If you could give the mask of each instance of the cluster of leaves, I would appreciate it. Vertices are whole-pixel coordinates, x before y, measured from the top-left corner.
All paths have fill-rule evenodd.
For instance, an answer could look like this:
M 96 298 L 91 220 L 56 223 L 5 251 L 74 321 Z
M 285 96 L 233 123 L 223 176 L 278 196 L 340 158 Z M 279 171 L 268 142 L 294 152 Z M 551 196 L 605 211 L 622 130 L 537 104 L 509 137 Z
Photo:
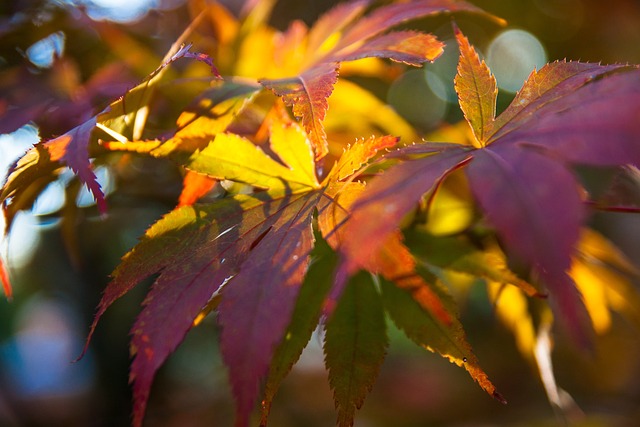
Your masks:
M 351 73 L 383 74 L 390 68 L 383 58 L 413 66 L 438 59 L 444 45 L 433 35 L 410 30 L 388 31 L 409 20 L 452 12 L 473 13 L 498 23 L 502 21 L 461 0 L 415 0 L 371 8 L 367 0 L 357 0 L 334 7 L 310 28 L 298 20 L 282 33 L 264 23 L 274 2 L 249 2 L 240 21 L 216 3 L 207 6 L 155 70 L 145 80 L 101 111 L 62 135 L 36 145 L 12 167 L 0 196 L 9 227 L 17 211 L 30 208 L 38 195 L 66 165 L 95 196 L 99 210 L 107 213 L 107 203 L 93 170 L 96 163 L 116 162 L 124 156 L 147 156 L 172 160 L 185 174 L 178 206 L 150 227 L 117 268 L 101 299 L 90 336 L 108 307 L 146 278 L 156 277 L 131 332 L 131 380 L 134 392 L 133 426 L 141 426 L 155 373 L 193 327 L 212 312 L 221 326 L 220 345 L 237 405 L 236 425 L 246 426 L 263 385 L 262 424 L 266 425 L 273 396 L 320 323 L 325 330 L 324 349 L 340 425 L 351 425 L 377 375 L 388 346 L 385 323 L 387 316 L 413 341 L 463 367 L 486 392 L 504 402 L 471 350 L 447 287 L 451 271 L 480 278 L 512 298 L 547 297 L 555 316 L 581 345 L 588 345 L 589 318 L 606 303 L 585 291 L 586 276 L 597 268 L 618 273 L 616 294 L 637 298 L 621 276 L 637 273 L 616 251 L 602 251 L 603 238 L 583 229 L 590 201 L 574 172 L 573 165 L 640 166 L 640 68 L 561 61 L 533 72 L 508 108 L 496 117 L 497 82 L 458 27 L 453 28 L 460 52 L 455 88 L 472 136 L 468 141 L 415 143 L 413 129 L 372 95 L 344 78 Z M 146 126 L 154 95 L 172 62 L 188 57 L 210 65 L 209 83 L 180 114 L 170 134 L 154 134 Z M 405 242 L 399 227 L 436 206 L 440 191 L 457 179 L 480 208 L 455 234 L 436 237 L 414 225 Z M 215 56 L 193 53 L 185 42 L 205 19 L 216 29 Z M 344 145 L 345 124 L 327 114 L 358 119 L 371 137 L 356 140 L 353 128 L 346 127 L 350 144 Z M 533 336 L 533 322 L 515 332 L 527 348 L 525 335 Z M 223 197 L 197 204 L 215 188 L 224 188 Z M 9 280 L 0 262 L 0 277 L 9 296 Z M 381 176 L 369 177 L 373 166 L 386 169 Z M 485 233 L 484 217 L 496 232 Z M 507 264 L 518 265 L 518 275 Z M 613 288 L 600 282 L 598 289 Z M 336 272 L 327 279 L 327 268 Z

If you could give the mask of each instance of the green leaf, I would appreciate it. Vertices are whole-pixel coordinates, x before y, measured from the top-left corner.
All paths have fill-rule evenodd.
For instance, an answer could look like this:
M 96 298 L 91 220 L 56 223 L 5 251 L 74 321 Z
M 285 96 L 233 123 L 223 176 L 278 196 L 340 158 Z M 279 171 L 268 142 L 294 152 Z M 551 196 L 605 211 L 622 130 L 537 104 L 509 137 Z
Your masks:
M 517 286 L 528 295 L 541 297 L 542 293 L 531 284 L 520 278 L 508 268 L 506 256 L 496 244 L 485 243 L 486 246 L 482 250 L 476 247 L 464 236 L 434 236 L 423 231 L 415 229 L 406 234 L 406 241 L 416 259 L 426 266 L 437 266 L 445 269 L 467 274 L 490 281 Z
M 360 273 L 353 278 L 346 288 L 331 318 L 327 323 L 324 349 L 326 357 L 325 361 L 329 371 L 329 379 L 338 413 L 338 423 L 339 427 L 352 426 L 356 410 L 361 407 L 377 376 L 384 358 L 388 342 L 382 302 L 368 273 Z
M 460 367 L 464 367 L 475 381 L 488 393 L 501 402 L 506 403 L 505 399 L 498 393 L 486 374 L 482 369 L 467 340 L 461 324 L 456 315 L 447 326 L 436 319 L 430 312 L 425 310 L 412 298 L 411 294 L 386 281 L 381 281 L 382 294 L 386 310 L 396 325 L 400 329 L 413 341 L 418 345 L 430 351 L 438 353 Z M 432 283 L 431 287 L 452 315 L 456 312 L 455 303 L 442 287 Z

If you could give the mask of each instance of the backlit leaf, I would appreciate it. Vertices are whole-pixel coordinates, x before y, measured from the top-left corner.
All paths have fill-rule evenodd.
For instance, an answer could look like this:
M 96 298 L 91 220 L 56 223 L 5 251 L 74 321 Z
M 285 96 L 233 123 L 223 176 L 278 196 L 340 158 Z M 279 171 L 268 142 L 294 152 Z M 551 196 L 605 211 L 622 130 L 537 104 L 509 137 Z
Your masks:
M 350 238 L 344 241 L 341 247 L 347 270 L 351 272 L 366 265 L 382 246 L 389 235 L 395 231 L 399 223 L 416 205 L 426 191 L 435 190 L 441 180 L 450 172 L 464 165 L 469 159 L 468 149 L 461 147 L 455 147 L 442 153 L 411 162 L 404 163 L 401 168 L 392 168 L 370 184 L 365 192 L 354 204 L 349 223 L 345 232 Z M 360 245 L 361 241 L 367 241 L 367 246 Z M 370 222 L 369 218 L 377 218 Z
M 483 279 L 489 282 L 512 285 L 517 287 L 527 295 L 541 297 L 541 292 L 531 284 L 523 280 L 508 268 L 506 256 L 495 243 L 485 242 L 482 250 L 475 246 L 463 236 L 433 236 L 419 230 L 412 230 L 406 237 L 407 243 L 417 260 L 426 266 L 433 265 L 448 270 L 466 274 Z
M 386 5 L 376 9 L 366 16 L 360 19 L 346 31 L 334 50 L 339 50 L 358 42 L 369 39 L 395 26 L 407 21 L 445 13 L 458 12 L 470 12 L 479 14 L 491 19 L 500 24 L 504 24 L 504 21 L 485 12 L 481 9 L 464 1 L 450 0 L 415 0 L 405 2 Z
M 10 170 L 0 194 L 0 200 L 2 203 L 2 209 L 5 219 L 5 232 L 10 229 L 16 214 L 21 210 L 30 208 L 40 193 L 57 177 L 55 171 L 60 166 L 51 161 L 51 156 L 46 147 L 42 144 L 38 144 L 31 149 L 14 164 Z
M 321 56 L 330 51 L 333 46 L 331 43 L 332 39 L 335 44 L 339 38 L 331 38 L 332 35 L 340 34 L 344 27 L 350 24 L 362 14 L 370 2 L 367 0 L 360 0 L 341 3 L 335 6 L 316 21 L 309 33 L 307 47 L 310 54 L 316 53 L 316 56 Z
M 292 315 L 298 293 L 310 261 L 309 257 L 314 241 L 311 226 L 312 213 L 319 196 L 295 199 L 287 207 L 276 214 L 273 223 L 261 240 L 251 244 L 251 262 L 245 263 L 238 273 L 222 291 L 222 299 L 218 311 L 219 320 L 222 326 L 221 349 L 224 360 L 229 369 L 231 383 L 237 406 L 236 426 L 246 426 L 258 393 L 261 380 L 267 375 L 275 349 L 284 337 Z
M 361 267 L 371 272 L 379 274 L 388 280 L 393 281 L 400 287 L 409 291 L 424 309 L 430 311 L 434 317 L 447 325 L 451 320 L 449 314 L 437 296 L 416 272 L 416 263 L 413 256 L 402 242 L 402 237 L 398 232 L 387 237 L 380 250 L 371 257 L 366 264 Z M 348 234 L 349 227 L 342 227 L 349 218 L 349 212 L 354 202 L 358 200 L 365 188 L 363 183 L 351 182 L 344 184 L 337 182 L 327 188 L 327 193 L 332 199 L 333 203 L 321 204 L 319 208 L 318 225 L 325 238 L 333 248 L 338 249 L 346 242 L 353 238 Z M 345 172 L 350 174 L 362 166 L 361 162 L 367 161 L 374 156 L 378 149 L 394 145 L 398 141 L 394 138 L 385 137 L 381 138 L 372 138 L 366 141 L 358 142 L 349 148 L 340 159 L 330 175 L 340 178 Z M 347 283 L 350 274 L 342 264 L 336 274 L 336 279 L 326 300 L 324 309 L 327 314 L 332 312 Z
M 266 426 L 268 417 L 273 399 L 281 383 L 299 358 L 317 326 L 320 317 L 322 304 L 326 294 L 331 284 L 332 277 L 325 273 L 335 268 L 336 256 L 327 245 L 321 240 L 316 242 L 315 254 L 318 258 L 313 258 L 300 291 L 293 313 L 291 322 L 288 327 L 284 338 L 275 351 L 265 385 L 264 396 L 262 403 L 262 411 L 261 426 Z
M 397 62 L 401 62 L 418 67 L 427 61 L 433 61 L 439 57 L 443 52 L 444 44 L 431 34 L 426 34 L 410 31 L 399 31 L 390 33 L 370 40 L 362 44 L 355 50 L 340 54 L 336 59 L 342 61 L 350 61 L 370 57 L 378 57 L 391 59 Z
M 127 140 L 140 138 L 148 113 L 148 103 L 154 87 L 170 64 L 183 57 L 189 57 L 209 63 L 212 61 L 206 55 L 194 54 L 189 51 L 190 45 L 181 47 L 174 45 L 161 65 L 140 84 L 123 95 L 98 114 L 62 135 L 37 145 L 18 161 L 7 179 L 7 184 L 2 189 L 2 198 L 4 210 L 9 213 L 7 228 L 10 226 L 13 211 L 30 207 L 36 196 L 25 193 L 26 183 L 40 181 L 42 187 L 55 179 L 54 171 L 62 166 L 69 166 L 87 187 L 95 199 L 100 212 L 106 212 L 107 206 L 102 190 L 92 169 L 90 158 L 90 151 L 95 150 L 96 137 L 96 128 L 99 128 L 111 138 Z M 8 198 L 19 203 L 13 209 L 7 202 Z
M 551 292 L 551 302 L 558 305 L 557 309 L 574 335 L 584 343 L 587 339 L 584 335 L 585 317 L 578 293 L 567 273 L 570 266 L 570 257 L 579 235 L 580 225 L 584 218 L 584 211 L 578 191 L 578 185 L 572 174 L 561 164 L 536 152 L 503 145 L 501 150 L 490 148 L 478 150 L 467 170 L 472 190 L 490 221 L 496 228 L 507 246 L 518 256 L 530 263 Z
M 219 179 L 227 179 L 263 188 L 286 189 L 293 192 L 319 186 L 314 176 L 309 176 L 306 171 L 288 168 L 267 155 L 257 146 L 250 141 L 235 134 L 229 133 L 223 133 L 217 135 L 212 142 L 185 162 L 184 166 L 191 170 Z
M 45 143 L 44 145 L 49 152 L 51 161 L 63 163 L 70 167 L 84 184 L 85 184 L 97 202 L 98 208 L 102 213 L 106 213 L 107 207 L 104 195 L 90 164 L 88 146 L 92 132 L 95 127 L 97 118 L 94 118 L 75 128 L 66 134 Z
M 172 149 L 163 154 L 192 170 L 217 178 L 245 183 L 268 190 L 249 195 L 230 196 L 206 205 L 184 206 L 173 211 L 151 227 L 138 245 L 128 254 L 115 272 L 99 306 L 92 330 L 110 305 L 146 277 L 159 274 L 144 302 L 144 307 L 132 329 L 132 352 L 136 355 L 132 364 L 131 379 L 134 385 L 134 420 L 136 427 L 141 423 L 153 378 L 158 369 L 202 315 L 216 295 L 222 295 L 216 309 L 222 326 L 221 347 L 223 358 L 230 371 L 230 379 L 237 406 L 237 425 L 246 426 L 260 387 L 271 366 L 275 376 L 270 380 L 265 402 L 265 412 L 281 379 L 295 360 L 305 337 L 296 336 L 290 347 L 284 346 L 288 361 L 273 362 L 273 354 L 287 334 L 299 290 L 310 261 L 309 255 L 314 245 L 311 221 L 314 210 L 331 211 L 337 195 L 350 189 L 335 179 L 338 175 L 347 178 L 358 171 L 381 149 L 396 144 L 397 138 L 382 137 L 356 143 L 353 154 L 345 158 L 344 165 L 328 176 L 321 187 L 316 178 L 313 154 L 305 132 L 296 124 L 275 115 L 269 119 L 270 155 L 246 138 L 228 132 L 216 134 L 214 140 L 188 157 Z M 122 145 L 152 155 L 167 145 L 158 141 L 128 142 Z M 292 324 L 294 328 L 308 329 L 314 312 L 295 315 L 307 318 L 302 324 Z M 326 233 L 335 233 L 331 228 L 339 225 L 327 225 Z M 169 313 L 182 313 L 178 320 Z M 180 147 L 192 141 L 185 138 Z M 181 244 L 172 244 L 177 238 Z
M 357 85 L 345 79 L 340 79 L 336 85 L 334 91 L 329 99 L 329 110 L 324 125 L 334 141 L 345 129 L 352 129 L 356 134 L 365 135 L 380 133 L 398 136 L 403 141 L 413 141 L 418 139 L 418 135 L 408 122 L 403 118 L 391 107 L 373 94 Z M 350 102 L 354 99 L 359 99 L 357 103 Z M 332 154 L 340 154 L 340 151 Z M 348 136 L 350 142 L 352 138 Z
M 626 66 L 616 65 L 603 65 L 591 63 L 585 63 L 574 61 L 558 61 L 544 65 L 540 70 L 534 70 L 527 79 L 510 104 L 496 119 L 491 134 L 492 140 L 517 128 L 521 122 L 525 121 L 540 108 L 578 89 L 592 80 L 618 69 L 622 69 Z
M 609 241 L 593 230 L 583 228 L 570 271 L 571 276 L 575 281 L 583 297 L 595 331 L 601 334 L 609 330 L 612 322 L 611 311 L 618 311 L 637 324 L 640 319 L 640 295 L 632 283 L 634 279 L 640 277 L 640 271 Z
M 251 196 L 239 195 L 206 205 L 187 206 L 174 210 L 150 228 L 141 241 L 124 259 L 113 275 L 113 279 L 105 291 L 92 327 L 92 332 L 107 307 L 146 277 L 160 272 L 144 302 L 144 307 L 132 329 L 132 352 L 135 356 L 132 366 L 131 379 L 134 385 L 134 425 L 140 425 L 155 372 L 182 340 L 203 308 L 224 284 L 224 302 L 219 308 L 223 329 L 223 354 L 233 373 L 232 384 L 239 403 L 239 420 L 246 420 L 247 412 L 258 391 L 257 384 L 268 368 L 274 346 L 281 338 L 288 323 L 295 296 L 308 262 L 308 253 L 313 242 L 310 225 L 311 214 L 317 195 L 278 196 L 262 193 Z M 270 292 L 259 298 L 242 298 L 243 293 L 259 285 Z M 250 371 L 237 371 L 248 367 L 249 359 L 230 357 L 238 352 L 253 358 L 254 366 Z M 259 304 L 251 310 L 256 317 L 248 316 L 242 309 L 246 304 Z M 255 334 L 261 335 L 259 340 L 240 338 Z M 257 318 L 272 315 L 268 323 Z M 245 316 L 243 321 L 232 319 L 241 314 Z M 237 303 L 242 308 L 236 313 L 233 308 Z M 177 318 L 171 313 L 182 313 Z M 262 260 L 258 267 L 255 260 Z M 269 325 L 268 331 L 261 330 Z
M 640 165 L 640 146 L 634 137 L 640 133 L 640 123 L 637 118 L 640 107 L 640 69 L 636 67 L 625 67 L 590 79 L 586 84 L 537 110 L 536 118 L 530 117 L 517 124 L 517 129 L 505 132 L 500 141 L 504 143 L 514 144 L 525 143 L 544 148 L 551 153 L 573 163 L 610 166 L 627 164 Z
M 339 182 L 351 176 L 358 171 L 374 157 L 380 150 L 387 149 L 394 147 L 399 141 L 398 137 L 386 136 L 381 137 L 372 137 L 367 140 L 358 141 L 347 149 L 340 158 L 332 173 Z
M 126 151 L 149 154 L 155 157 L 168 157 L 180 163 L 185 162 L 194 151 L 202 149 L 219 134 L 225 131 L 243 110 L 257 92 L 259 87 L 251 84 L 228 82 L 223 82 L 201 93 L 180 115 L 177 120 L 178 129 L 172 137 L 165 141 L 157 140 L 131 141 L 126 138 L 122 141 L 108 142 L 103 142 L 102 146 L 112 151 Z
M 421 347 L 440 354 L 451 362 L 466 369 L 472 378 L 488 393 L 501 402 L 506 403 L 505 399 L 498 393 L 496 389 L 480 366 L 478 361 L 466 339 L 462 326 L 456 316 L 449 325 L 444 325 L 425 310 L 412 298 L 411 294 L 385 281 L 381 281 L 382 292 L 385 308 L 390 317 L 399 329 L 403 331 L 409 338 Z M 450 313 L 456 313 L 454 302 L 441 286 L 434 283 L 431 287 L 445 304 Z
M 493 302 L 497 316 L 506 327 L 511 330 L 514 335 L 517 347 L 521 354 L 529 360 L 533 360 L 536 343 L 536 333 L 532 317 L 530 312 L 526 295 L 520 290 L 499 282 L 488 282 L 488 292 L 490 297 Z
M 531 268 L 535 279 L 549 289 L 549 300 L 556 316 L 575 340 L 586 346 L 589 339 L 587 314 L 574 282 L 568 273 L 580 230 L 586 215 L 579 184 L 569 166 L 576 164 L 611 165 L 640 164 L 640 148 L 634 136 L 640 134 L 638 117 L 640 111 L 640 71 L 637 67 L 603 66 L 591 64 L 555 63 L 533 73 L 510 107 L 492 123 L 487 112 L 493 108 L 495 95 L 486 67 L 478 63 L 475 51 L 458 31 L 461 52 L 457 85 L 461 104 L 471 128 L 483 144 L 474 150 L 454 144 L 418 144 L 389 156 L 432 154 L 441 145 L 441 153 L 392 167 L 383 176 L 373 180 L 354 208 L 347 230 L 360 241 L 373 242 L 364 250 L 348 242 L 343 243 L 344 262 L 351 268 L 363 262 L 398 225 L 419 199 L 419 194 L 430 191 L 450 168 L 464 166 L 472 193 L 501 239 L 510 257 L 514 256 Z M 373 225 L 364 219 L 371 217 L 381 220 Z
M 188 170 L 183 180 L 183 188 L 179 198 L 178 207 L 191 205 L 208 193 L 214 188 L 218 181 L 215 179 L 208 176 L 199 174 Z
M 496 81 L 485 62 L 481 60 L 467 39 L 455 25 L 454 31 L 460 51 L 460 60 L 458 64 L 457 74 L 454 80 L 455 89 L 459 99 L 460 106 L 467 121 L 473 130 L 478 146 L 484 146 L 493 124 L 495 116 L 498 89 Z
M 316 160 L 324 157 L 327 153 L 326 134 L 322 125 L 328 106 L 327 99 L 331 94 L 338 77 L 338 63 L 326 63 L 301 74 L 297 77 L 273 80 L 260 80 L 261 84 L 270 89 L 277 95 L 282 97 L 285 103 L 293 109 L 293 114 L 302 120 L 302 125 L 310 136 L 314 149 Z
M 302 66 L 302 70 L 290 71 L 298 75 L 292 77 L 277 79 L 261 79 L 260 83 L 284 99 L 285 103 L 293 108 L 293 114 L 302 121 L 304 127 L 310 135 L 317 160 L 322 158 L 328 153 L 326 137 L 322 122 L 327 110 L 327 99 L 331 94 L 337 79 L 338 69 L 341 62 L 371 57 L 385 58 L 418 66 L 427 61 L 434 61 L 443 51 L 443 44 L 432 35 L 409 31 L 380 34 L 405 21 L 455 11 L 468 11 L 488 15 L 478 8 L 462 1 L 438 0 L 417 0 L 417 1 L 383 6 L 351 25 L 349 21 L 359 17 L 366 2 L 357 2 L 337 7 L 320 18 L 317 31 L 314 26 L 310 31 L 309 49 L 318 49 L 310 52 L 313 58 Z M 334 18 L 339 11 L 346 14 L 340 18 Z

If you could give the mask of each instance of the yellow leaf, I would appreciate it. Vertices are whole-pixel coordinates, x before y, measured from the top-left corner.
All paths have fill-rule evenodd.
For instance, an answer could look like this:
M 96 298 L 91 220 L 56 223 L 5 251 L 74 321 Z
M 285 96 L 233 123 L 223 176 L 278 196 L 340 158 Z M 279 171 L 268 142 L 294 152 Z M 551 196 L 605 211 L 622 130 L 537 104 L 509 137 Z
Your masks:
M 274 66 L 273 59 L 275 47 L 274 40 L 278 33 L 273 29 L 264 27 L 260 27 L 247 35 L 240 47 L 234 75 L 241 77 L 259 78 L 275 78 L 282 77 L 278 68 Z
M 329 109 L 324 123 L 327 133 L 338 132 L 343 129 L 350 129 L 354 134 L 367 135 L 383 133 L 400 137 L 403 142 L 410 142 L 418 140 L 418 136 L 413 128 L 390 106 L 366 90 L 344 79 L 339 79 L 329 100 Z
M 461 232 L 468 228 L 474 217 L 474 205 L 470 198 L 462 197 L 451 190 L 449 185 L 443 185 L 434 196 L 429 207 L 428 221 L 424 228 L 433 235 L 447 235 Z
M 304 130 L 294 123 L 286 123 L 275 121 L 271 128 L 271 148 L 276 155 L 290 167 L 291 172 L 297 175 L 298 181 L 308 183 L 316 189 L 319 185 L 315 172 L 314 154 L 309 140 Z
M 632 277 L 638 277 L 640 273 L 636 267 L 626 258 L 622 252 L 603 236 L 591 229 L 583 229 L 576 253 L 574 257 L 570 273 L 582 294 L 596 332 L 601 333 L 608 331 L 611 325 L 611 311 L 616 310 L 640 326 L 640 295 L 631 282 Z
M 527 297 L 520 289 L 497 282 L 488 282 L 488 288 L 489 296 L 494 303 L 497 316 L 501 321 L 514 335 L 517 346 L 522 355 L 531 360 L 533 358 L 536 341 L 536 335 L 535 330 L 528 306 Z

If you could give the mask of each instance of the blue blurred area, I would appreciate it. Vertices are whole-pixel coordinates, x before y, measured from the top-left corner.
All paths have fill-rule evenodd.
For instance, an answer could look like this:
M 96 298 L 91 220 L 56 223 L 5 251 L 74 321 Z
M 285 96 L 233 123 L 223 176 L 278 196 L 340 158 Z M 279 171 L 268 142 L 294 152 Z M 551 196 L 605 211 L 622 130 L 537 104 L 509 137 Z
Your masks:
M 96 368 L 92 352 L 87 353 L 81 362 L 74 364 L 70 363 L 81 354 L 84 342 L 79 332 L 80 323 L 74 308 L 67 303 L 56 299 L 33 295 L 18 310 L 14 319 L 13 334 L 0 344 L 0 388 L 4 397 L 13 409 L 14 414 L 3 414 L 0 410 L 0 420 L 9 416 L 40 425 L 45 421 L 51 425 L 61 425 L 69 422 L 76 424 L 81 415 L 88 415 L 78 411 L 78 406 L 85 405 L 96 397 Z

